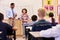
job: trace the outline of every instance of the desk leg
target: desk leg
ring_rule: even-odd
[[[14,40],[16,40],[16,31],[14,31]]]

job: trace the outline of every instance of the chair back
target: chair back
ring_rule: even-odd
[[[0,27],[0,40],[6,40],[6,35],[7,37],[6,33],[7,33],[5,28],[4,27]]]

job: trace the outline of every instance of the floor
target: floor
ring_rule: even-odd
[[[23,38],[17,38],[17,40],[26,40]]]
[[[17,38],[16,40],[25,40],[25,38],[19,37],[21,38]]]
[[[21,37],[17,37],[16,40],[27,40],[25,38]]]

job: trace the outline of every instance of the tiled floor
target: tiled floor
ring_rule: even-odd
[[[17,40],[25,40],[25,38],[20,38],[22,37],[15,39]]]
[[[15,40],[27,40],[25,38],[21,37],[17,37],[17,39]]]

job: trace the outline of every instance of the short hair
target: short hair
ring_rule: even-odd
[[[46,13],[45,9],[41,8],[37,10],[39,11],[37,12],[40,12],[40,15],[44,17],[45,15],[45,11]]]
[[[49,17],[54,17],[54,16],[53,12],[50,12],[49,15]]]
[[[4,18],[4,16],[1,12],[0,14],[0,20],[1,22]]]
[[[32,21],[36,21],[37,20],[37,16],[35,15],[34,15],[31,17]]]
[[[22,9],[22,14],[24,9],[26,12],[24,13],[27,13],[27,9],[25,8]]]
[[[9,4],[12,5],[16,5],[13,3]]]

